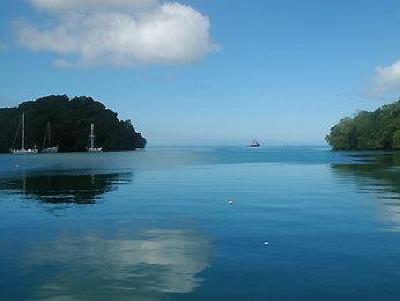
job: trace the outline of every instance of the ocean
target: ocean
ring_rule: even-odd
[[[140,151],[92,154],[43,154],[26,156],[0,155],[0,300],[241,300],[353,300],[400,300],[400,153],[380,152],[333,152],[325,147],[269,147],[255,148],[236,147],[155,147]]]

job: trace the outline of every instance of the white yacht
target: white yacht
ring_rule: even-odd
[[[50,122],[48,122],[46,128],[45,135],[44,135],[42,151],[44,153],[57,153],[58,151],[58,146],[52,146],[51,139],[51,129]],[[46,147],[46,137],[48,141],[48,147]]]
[[[89,152],[87,153],[98,153],[103,152],[103,151],[102,147],[95,147],[95,130],[94,123],[91,123],[90,133],[89,136],[90,142],[90,146],[87,151]]]
[[[21,129],[22,127],[21,134],[21,147],[20,149],[16,149],[15,147],[15,143],[18,135],[19,129],[21,127],[18,127],[14,141],[12,149],[10,151],[12,154],[19,155],[37,154],[38,150],[36,147],[32,148],[25,149],[25,115],[26,114],[22,113],[22,119],[21,124],[22,122]]]
[[[255,139],[254,139],[250,145],[248,145],[248,147],[257,148],[261,146],[259,142]]]

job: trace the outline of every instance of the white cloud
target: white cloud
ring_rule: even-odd
[[[376,68],[374,80],[372,90],[372,95],[383,95],[387,93],[396,92],[396,93],[400,92],[400,60],[388,66],[384,67],[380,66]]]
[[[57,13],[52,15],[55,19],[52,25],[45,28],[24,21],[16,23],[16,36],[19,43],[32,50],[53,52],[59,55],[54,64],[58,66],[97,65],[131,66],[141,64],[178,64],[190,62],[201,58],[211,52],[217,50],[217,46],[212,40],[209,33],[210,25],[209,18],[203,15],[189,6],[171,2],[158,4],[153,0],[121,0],[115,1],[95,0],[52,0],[30,0],[36,7],[59,11],[68,8],[67,12]],[[124,6],[132,8],[133,11],[118,10]],[[137,9],[140,5],[149,7],[144,10]],[[107,7],[111,9],[103,11],[97,9]],[[94,8],[81,12],[80,8]]]
[[[38,8],[47,10],[55,12],[61,12],[70,10],[77,11],[91,10],[112,9],[141,9],[148,8],[154,6],[159,3],[159,0],[28,0],[32,5]]]

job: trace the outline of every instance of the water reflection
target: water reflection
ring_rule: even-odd
[[[342,177],[352,176],[356,180],[356,184],[358,184],[362,190],[368,189],[367,190],[384,193],[387,197],[390,193],[392,198],[400,199],[400,153],[396,153],[392,154],[388,154],[370,156],[364,155],[365,156],[357,155],[365,164],[332,164],[331,166],[333,171],[338,175]]]
[[[380,202],[379,201],[381,211],[380,212],[381,217],[395,223],[400,227],[400,153],[395,153],[391,154],[383,154],[357,155],[357,158],[364,164],[331,164],[332,171],[343,181],[347,181],[350,177],[357,186],[358,191],[362,193],[375,194]]]
[[[61,174],[22,176],[17,178],[0,180],[0,190],[4,190],[16,194],[23,195],[28,198],[33,198],[45,203],[56,204],[76,203],[77,204],[94,204],[99,197],[103,194],[110,191],[115,190],[118,185],[123,184],[130,183],[132,178],[132,173],[116,173],[112,174]]]
[[[210,243],[209,239],[197,233],[183,230],[147,230],[135,235],[132,239],[126,234],[116,234],[109,238],[94,233],[80,234],[78,238],[64,234],[57,237],[54,241],[40,242],[33,246],[29,253],[23,261],[24,269],[32,271],[49,271],[40,275],[39,280],[29,299],[48,300],[165,300],[165,296],[174,293],[191,293],[202,282],[198,274],[207,268],[210,254]]]

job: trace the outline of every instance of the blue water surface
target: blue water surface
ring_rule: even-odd
[[[281,147],[252,149],[240,147],[175,147],[171,148],[150,148],[144,151],[96,154],[48,154],[25,156],[0,155],[0,300],[264,300],[400,300],[400,156],[395,153],[366,152],[352,153],[333,152],[323,147]]]

